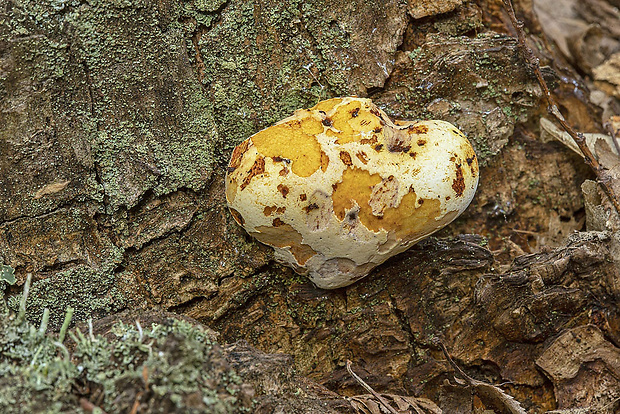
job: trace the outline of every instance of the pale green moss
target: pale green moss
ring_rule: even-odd
[[[114,338],[110,339],[77,330],[69,333],[75,345],[72,355],[56,335],[45,333],[45,326],[38,328],[26,321],[4,318],[0,322],[0,410],[3,414],[40,413],[82,413],[79,400],[91,398],[109,414],[129,412],[137,400],[142,402],[141,412],[218,413],[249,412],[250,400],[242,401],[241,380],[227,362],[215,340],[213,333],[184,321],[173,319],[164,324],[157,324],[147,327],[117,323],[111,328]]]

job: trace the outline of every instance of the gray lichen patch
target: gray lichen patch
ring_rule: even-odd
[[[41,319],[44,307],[51,310],[50,325],[51,329],[59,329],[62,323],[64,311],[68,306],[75,308],[74,319],[78,321],[85,321],[92,317],[101,317],[122,310],[127,304],[127,294],[117,286],[117,281],[111,270],[98,270],[85,266],[78,266],[54,274],[52,277],[33,282],[27,305],[28,319],[34,322]],[[12,310],[17,311],[19,304],[20,295],[8,297],[9,306]]]
[[[208,100],[189,63],[185,47],[185,32],[178,20],[180,9],[178,4],[168,9],[144,7],[142,3],[58,3],[32,2],[10,8],[0,23],[2,38],[10,39],[2,54],[8,75],[0,79],[0,94],[3,98],[0,114],[0,147],[6,156],[0,164],[1,219],[41,214],[78,197],[104,203],[108,211],[134,206],[147,190],[163,195],[182,187],[201,189],[210,175],[218,136],[207,104]],[[65,181],[69,183],[63,191],[33,200],[34,195],[47,185]]]
[[[368,88],[383,86],[392,69],[396,49],[400,43],[407,19],[406,12],[397,1],[375,3],[359,1],[339,3],[317,0],[308,2],[264,2],[259,5],[249,2],[232,2],[222,10],[218,24],[206,29],[197,29],[197,53],[201,60],[204,86],[212,98],[213,114],[219,130],[226,138],[226,148],[231,149],[248,136],[284,117],[299,107],[310,107],[326,97],[355,94],[363,96]]]

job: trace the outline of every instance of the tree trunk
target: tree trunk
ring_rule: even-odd
[[[68,305],[75,309],[74,321],[100,318],[125,310],[160,309],[191,317],[221,333],[222,343],[244,340],[264,352],[292,354],[297,372],[344,396],[363,392],[345,368],[350,359],[359,374],[375,391],[426,398],[446,408],[461,405],[463,413],[507,410],[480,396],[466,397],[454,388],[453,371],[436,341],[438,337],[468,376],[501,386],[530,413],[577,408],[601,412],[620,398],[620,368],[617,361],[620,343],[620,234],[617,228],[585,228],[587,211],[591,222],[597,202],[584,203],[581,183],[594,177],[581,158],[560,143],[541,140],[540,118],[546,116],[540,86],[522,58],[508,16],[499,1],[423,0],[349,1],[220,1],[180,0],[52,1],[4,0],[0,8],[0,265],[15,271],[17,282],[3,291],[9,306],[16,311],[21,286],[30,272],[35,277],[28,301],[28,318],[38,322],[45,307],[51,310],[51,324],[59,329]],[[322,99],[350,95],[368,97],[395,119],[442,119],[454,123],[469,137],[481,162],[479,190],[469,210],[449,227],[376,269],[370,276],[349,287],[332,291],[317,290],[307,279],[274,262],[272,250],[248,237],[229,215],[224,194],[224,176],[232,149],[245,138],[299,109],[313,106]],[[572,66],[557,45],[544,36],[530,1],[520,0],[514,7],[528,30],[528,43],[540,58],[543,70],[567,120],[581,132],[602,132],[603,110],[591,102],[585,80],[592,75]]]

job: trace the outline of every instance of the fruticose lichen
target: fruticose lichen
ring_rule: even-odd
[[[68,333],[72,340],[61,344],[57,335],[45,332],[45,322],[38,328],[16,316],[0,315],[0,410],[3,414],[40,413],[83,413],[85,408],[95,412],[102,409],[108,413],[128,413],[137,403],[141,412],[217,413],[248,412],[253,401],[240,389],[241,380],[225,360],[213,332],[178,319],[170,319],[165,323],[142,327],[138,323],[128,325],[118,322],[111,327],[111,339],[78,330]]]

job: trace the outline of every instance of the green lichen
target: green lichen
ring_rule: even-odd
[[[6,283],[10,285],[14,284],[16,280],[14,275],[14,271],[15,271],[11,266],[2,264],[1,260],[0,262],[0,286],[5,286],[2,284]]]
[[[96,410],[102,409],[109,413],[125,413],[130,411],[136,402],[141,404],[140,412],[217,413],[248,412],[252,402],[242,396],[241,380],[227,363],[213,333],[184,321],[171,319],[166,323],[142,328],[139,323],[128,325],[118,322],[111,329],[112,339],[93,334],[89,327],[86,334],[79,330],[68,333],[74,342],[71,355],[63,342],[64,336],[46,333],[47,311],[39,328],[18,316],[0,319],[0,409],[3,414],[34,413],[83,413],[79,405],[90,404]]]
[[[54,277],[35,281],[31,289],[27,306],[27,318],[31,321],[41,320],[44,308],[51,309],[50,327],[57,330],[63,322],[64,309],[72,306],[75,310],[75,321],[85,321],[92,317],[104,316],[124,308],[127,300],[116,284],[116,278],[111,271],[103,271],[84,266],[78,266],[71,269],[56,273]],[[8,298],[8,305],[13,311],[17,311],[19,307],[20,296],[13,296]]]
[[[203,83],[213,98],[212,103],[213,113],[220,132],[225,138],[225,148],[230,149],[253,133],[291,114],[295,109],[312,106],[325,97],[346,93],[351,69],[343,59],[332,59],[338,52],[346,50],[350,45],[348,33],[337,25],[331,24],[320,9],[326,5],[316,2],[306,2],[294,1],[275,4],[269,7],[256,7],[252,2],[231,2],[222,13],[222,17],[218,24],[200,36],[198,43],[199,53],[204,64]]]

